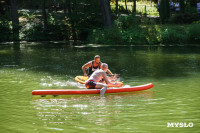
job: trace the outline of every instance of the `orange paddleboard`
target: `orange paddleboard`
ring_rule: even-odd
[[[77,90],[73,89],[49,89],[45,90],[36,90],[32,91],[32,95],[83,95],[94,94],[98,94],[100,93],[100,89],[75,89]],[[153,84],[151,83],[143,85],[142,85],[130,87],[122,88],[118,88],[110,89],[108,88],[105,93],[116,93],[125,92],[140,91],[149,89],[153,87]]]

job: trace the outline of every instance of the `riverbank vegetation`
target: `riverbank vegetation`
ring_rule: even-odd
[[[100,0],[98,2],[91,0],[77,0],[73,1],[69,0],[53,0],[31,1],[33,0],[16,2],[16,0],[11,0],[10,3],[3,0],[0,0],[0,42],[7,41],[65,41],[74,40],[75,42],[78,40],[84,43],[90,43],[122,45],[127,45],[131,44],[138,45],[142,44],[157,45],[162,44],[166,45],[181,44],[199,44],[200,40],[200,15],[197,14],[196,10],[196,0],[188,1],[185,0],[181,5],[181,12],[179,13],[171,12],[166,4],[169,0],[162,0],[164,4],[161,4],[161,7],[167,7],[167,9],[163,8],[159,13],[157,10],[157,0],[121,0],[123,1],[115,0],[108,1]]]
[[[123,16],[118,18],[110,29],[97,29],[93,30],[93,31],[88,38],[90,43],[98,43],[103,44],[101,43],[110,44],[118,44],[122,45],[133,44],[147,44],[154,45],[163,44],[167,45],[172,44],[196,44],[200,42],[200,21],[194,22],[190,24],[158,24],[153,20],[149,19],[145,17],[143,18],[132,16]]]

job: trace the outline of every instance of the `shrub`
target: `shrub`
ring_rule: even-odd
[[[163,28],[165,29],[161,29],[160,36],[160,40],[162,44],[177,44],[184,43],[186,39],[186,35],[183,31],[179,30],[175,29],[177,30],[170,28]]]
[[[105,37],[104,32],[104,30],[100,29],[95,29],[90,32],[88,37],[87,40],[89,43],[100,44],[104,44],[106,40],[105,41],[104,35]]]
[[[122,41],[121,36],[122,38],[122,35],[120,29],[116,26],[115,25],[110,28],[105,30],[105,39],[108,45],[109,44],[115,44],[113,45],[119,44],[123,44]]]
[[[43,26],[42,24],[37,24],[31,23],[33,24],[28,24],[28,26],[25,26],[27,27],[23,29],[21,38],[23,39],[21,40],[32,41],[43,41],[45,40],[45,36]]]
[[[198,18],[197,14],[191,13],[187,13],[183,14],[176,14],[171,17],[172,24],[173,23],[191,23],[197,19]]]
[[[146,36],[145,38],[146,34],[145,27],[141,27],[142,26],[138,27],[131,27],[126,31],[122,33],[122,38],[123,42],[134,43],[134,44],[147,43]]]
[[[149,44],[158,44],[160,42],[159,33],[160,30],[158,26],[156,25],[150,24],[152,25],[149,25],[148,29],[147,27],[147,31],[146,34],[147,32],[146,38]]]
[[[116,26],[120,27],[121,29],[125,30],[131,27],[135,26],[136,27],[140,24],[140,20],[139,17],[135,17],[135,16],[130,15],[128,16],[122,16],[120,17],[114,22]]]
[[[187,30],[187,36],[188,42],[199,42],[200,40],[200,24],[193,24],[189,26]]]
[[[200,24],[198,20],[194,23],[189,25],[183,24],[185,25],[156,25],[156,24],[155,20],[144,17],[139,18],[129,15],[131,16],[122,16],[117,19],[112,27],[112,28],[107,29],[103,29],[93,30],[90,34],[88,40],[91,43],[112,44],[117,44],[115,45],[122,44],[157,44],[161,43],[165,45],[172,44],[178,44],[195,43],[200,41]]]

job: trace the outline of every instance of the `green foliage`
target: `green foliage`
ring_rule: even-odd
[[[122,44],[122,34],[120,30],[117,26],[113,25],[115,26],[110,27],[112,28],[106,29],[105,30],[105,37],[104,37],[108,44],[114,44],[115,45]]]
[[[185,13],[178,14],[172,15],[171,22],[173,23],[191,23],[196,20],[196,24],[191,24],[191,26],[183,27],[181,25],[159,25],[154,21],[157,19],[140,16],[136,16],[132,15],[124,16],[116,16],[113,26],[109,29],[103,28],[100,4],[99,2],[92,0],[85,0],[67,1],[67,10],[66,15],[63,10],[62,0],[59,0],[60,5],[59,12],[52,11],[51,6],[49,8],[49,12],[47,13],[48,19],[47,18],[48,24],[47,30],[44,30],[43,26],[43,22],[42,13],[35,10],[23,10],[19,12],[20,16],[20,34],[21,40],[34,41],[66,40],[73,39],[77,39],[82,41],[86,41],[86,40],[90,43],[113,44],[115,45],[120,44],[157,44],[161,43],[166,44],[171,44],[196,42],[199,41],[199,22],[197,21],[196,10],[196,5],[191,5],[191,9],[188,5],[190,4],[185,5]],[[12,34],[10,22],[5,20],[0,22],[0,30],[2,31],[0,34],[0,41],[8,41],[12,39],[11,32]],[[169,4],[169,0],[161,0],[161,19],[163,23],[169,20],[170,15]],[[148,15],[151,9],[153,13],[157,11],[156,7],[150,5],[150,1],[137,1],[138,6],[136,7],[138,12],[140,7],[143,14],[144,12],[144,6],[140,5],[147,3],[147,13]],[[119,13],[126,13],[124,2],[119,2]],[[132,7],[133,1],[128,1],[128,11],[132,12]],[[21,2],[20,7],[26,7],[31,4],[27,2]],[[32,2],[36,5],[40,4],[39,8],[41,9],[41,2]],[[111,9],[115,10],[115,5],[111,5],[114,7]],[[47,2],[46,5],[51,4]],[[115,0],[111,2],[115,3]]]
[[[181,13],[185,13],[185,8],[186,4],[185,6],[185,0],[180,0],[180,9]]]
[[[200,23],[195,23],[197,24],[193,24],[188,27],[187,32],[187,38],[188,42],[199,42],[200,40],[200,29],[199,31],[200,27]]]
[[[99,14],[101,11],[100,6],[100,2],[97,2],[93,0],[76,0],[76,5],[73,5],[72,12],[67,14],[67,22],[70,29],[71,34],[75,30],[78,39],[85,41],[87,38],[89,33],[94,29],[103,27],[102,18],[103,17]]]
[[[185,44],[186,42],[190,44],[191,43],[198,43],[200,40],[200,24],[190,24],[188,27],[184,28],[184,26],[180,26],[170,27],[169,26],[166,28],[162,28],[160,33],[160,37],[161,43],[166,44]]]
[[[171,22],[174,23],[180,23],[178,24],[185,23],[191,23],[196,20],[197,20],[198,17],[197,14],[191,13],[186,13],[182,14],[174,14],[171,18]]]
[[[96,32],[96,30],[91,33],[88,39],[89,42],[92,43],[114,44],[116,45],[121,44],[119,45],[129,44],[133,44],[150,43],[148,44],[158,43],[158,40],[156,35],[157,33],[156,29],[153,22],[149,25],[152,25],[149,27],[141,25],[141,22],[146,23],[144,22],[149,20],[142,20],[138,17],[130,15],[131,16],[122,16],[117,19],[114,23],[114,24],[110,29],[98,30]]]
[[[167,45],[171,44],[173,45],[191,43],[197,43],[200,39],[200,25],[198,21],[197,20],[194,24],[186,25],[157,25],[154,19],[149,19],[145,17],[140,18],[130,15],[128,16],[122,16],[117,19],[114,23],[113,27],[109,29],[101,29],[95,30],[89,35],[88,42],[91,43],[109,44],[109,45],[113,44],[117,45],[138,44],[148,44],[152,45],[159,44],[163,44]]]
[[[122,36],[121,32],[119,28],[115,26],[112,27],[108,29],[100,30],[102,29],[94,30],[89,34],[88,41],[90,43],[100,44],[104,44],[115,45],[122,44]]]
[[[8,22],[10,21],[3,20],[1,21],[0,22],[0,32],[1,30],[0,35],[0,41],[10,41],[11,39],[11,32],[12,32],[10,23]]]
[[[169,27],[161,29],[160,36],[160,42],[163,44],[177,44],[184,43],[186,40],[184,31],[180,30],[182,29],[180,28],[175,29]]]
[[[64,40],[68,39],[69,35],[69,26],[67,24],[67,20],[66,20],[64,15],[61,15],[59,16],[55,14],[49,14],[48,17],[49,17],[48,20],[48,27],[47,31],[45,31],[46,33],[44,34],[48,36],[49,37],[45,37],[49,40]]]
[[[127,15],[129,16],[122,16],[118,18],[115,22],[115,26],[116,25],[122,29],[123,31],[123,29],[127,29],[134,26],[137,27],[138,26],[140,22],[139,17],[135,17],[134,15],[134,17],[131,15]]]
[[[160,30],[159,26],[157,25],[156,25],[155,21],[151,20],[153,21],[148,25],[146,35],[147,42],[150,44],[159,44],[160,40],[159,36]]]
[[[31,24],[33,25],[31,25],[27,28],[23,30],[22,34],[23,34],[22,38],[23,40],[32,41],[39,41],[60,40],[64,40],[66,39],[68,35],[68,31],[66,27],[67,26],[63,24],[51,23],[48,24],[48,28],[47,31],[45,31],[42,24],[40,23],[37,24],[33,23]]]
[[[105,34],[103,30],[101,29],[93,29],[90,33],[87,39],[88,43],[101,44],[105,44],[106,42],[105,38],[104,37],[105,35],[103,34]]]
[[[42,27],[44,26],[40,24],[34,24],[33,22],[33,24],[29,26],[22,31],[22,34],[21,39],[28,41],[44,41],[45,39],[44,31]]]
[[[99,16],[100,8],[99,3],[91,0],[77,0],[75,1],[69,1],[67,10],[68,10],[67,14],[62,13],[50,12],[47,14],[48,18],[47,20],[48,26],[46,31],[44,31],[43,24],[43,20],[39,13],[31,12],[27,12],[25,11],[20,13],[22,17],[26,18],[29,21],[22,24],[23,27],[21,31],[21,39],[24,40],[32,41],[59,40],[78,39],[83,41],[87,39],[89,32],[98,27],[102,27],[102,19],[100,15]]]

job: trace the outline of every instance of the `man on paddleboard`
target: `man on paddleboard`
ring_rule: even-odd
[[[82,70],[84,74],[84,76],[86,76],[90,77],[94,71],[101,69],[101,66],[102,62],[100,61],[100,57],[101,56],[97,55],[95,56],[93,61],[90,61],[82,66]],[[113,75],[111,71],[108,69],[106,72],[111,75]],[[85,69],[88,68],[89,68],[89,70],[88,74],[87,74]]]
[[[107,85],[113,85],[111,86],[115,87],[119,86],[119,83],[111,83],[108,79],[106,73],[108,70],[108,65],[106,63],[102,63],[101,68],[102,69],[97,70],[94,72],[92,74],[89,78],[85,84],[86,88],[89,89],[101,89],[100,92],[100,96],[103,96],[105,92],[107,89]],[[102,80],[102,79],[104,80],[106,84],[100,83],[98,82]]]

